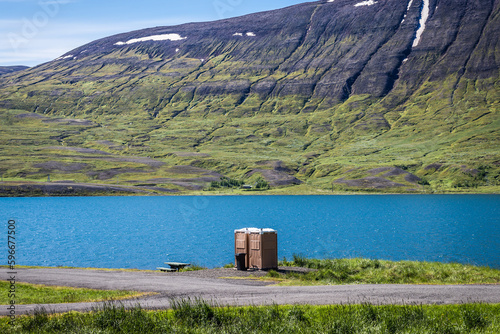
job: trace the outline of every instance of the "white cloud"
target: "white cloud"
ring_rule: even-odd
[[[96,23],[88,22],[89,23],[75,22],[51,21],[45,26],[31,31],[27,27],[26,20],[0,20],[0,66],[13,65],[25,65],[32,66],[55,59],[75,48],[79,47],[95,40],[116,34],[146,28],[158,26],[165,26],[178,24],[186,21],[181,18],[169,20],[159,20],[128,22]]]
[[[20,65],[34,66],[54,59],[53,54],[64,54],[65,50],[58,48],[47,48],[35,53],[29,50],[23,50],[16,53],[1,53],[0,58],[0,62],[3,66]]]

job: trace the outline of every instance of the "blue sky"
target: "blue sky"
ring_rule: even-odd
[[[189,22],[209,21],[242,15],[255,12],[280,8],[304,2],[307,0],[181,0],[174,1],[162,0],[119,1],[115,0],[0,0],[0,66],[19,65],[34,66],[54,59],[72,49],[97,39],[115,34],[148,27],[174,25]]]

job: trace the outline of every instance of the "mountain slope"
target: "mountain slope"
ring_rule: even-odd
[[[11,73],[24,70],[30,68],[27,66],[0,66],[0,75],[8,74]]]
[[[305,3],[278,10],[219,21],[146,29],[104,38],[73,50],[53,61],[22,72],[4,76],[0,82],[0,106],[9,122],[30,130],[51,120],[17,116],[27,111],[51,117],[76,117],[92,121],[94,125],[76,129],[48,129],[60,134],[50,136],[36,150],[56,144],[98,149],[117,155],[153,156],[170,165],[192,165],[236,178],[249,179],[259,174],[275,186],[305,183],[315,189],[358,189],[421,190],[429,182],[436,191],[481,186],[491,192],[499,183],[499,68],[500,0],[394,0],[376,1],[336,0]],[[47,172],[34,166],[53,158],[40,153],[28,167],[13,156],[5,170],[10,176],[23,175],[35,179]],[[152,179],[149,171],[123,173],[132,181],[148,181],[169,174],[160,168]],[[81,181],[88,182],[106,168],[87,161],[88,167]],[[11,147],[13,142],[5,139],[2,144]]]

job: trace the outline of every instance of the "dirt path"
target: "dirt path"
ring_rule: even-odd
[[[55,269],[18,269],[16,276],[18,282],[100,289],[131,290],[157,293],[156,295],[122,302],[125,306],[133,306],[139,304],[146,309],[162,309],[170,307],[171,298],[201,298],[222,305],[306,304],[324,305],[329,304],[353,303],[392,304],[450,304],[474,302],[500,303],[500,285],[354,285],[291,287],[281,287],[257,280],[218,278],[240,275],[249,275],[230,269],[207,270],[202,272],[180,273],[136,272],[93,270],[65,269],[53,268]],[[72,303],[70,304],[47,304],[43,305],[48,311],[63,312],[71,310],[82,311],[90,310],[97,303]],[[16,314],[32,312],[37,305],[16,305]],[[1,280],[8,279],[7,269],[0,269]],[[0,307],[0,315],[7,315],[6,307]]]

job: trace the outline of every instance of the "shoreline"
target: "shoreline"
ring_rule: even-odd
[[[42,197],[125,197],[136,196],[140,197],[151,196],[163,197],[166,196],[220,196],[343,196],[366,195],[500,195],[500,191],[437,191],[408,192],[400,191],[396,192],[372,190],[332,191],[321,189],[310,189],[294,191],[294,187],[286,188],[273,188],[269,190],[261,191],[248,191],[236,189],[235,191],[220,192],[206,191],[162,191],[157,189],[153,189],[115,184],[84,183],[64,182],[22,182],[2,181],[0,184],[0,198],[19,198]]]
[[[27,270],[34,269],[49,269],[57,270],[61,269],[68,270],[103,271],[116,272],[132,272],[155,273],[161,273],[158,269],[123,268],[76,267],[68,266],[48,266],[26,265],[18,264],[14,268],[19,269]],[[260,270],[254,269],[249,269],[245,271],[237,271],[235,267],[224,267],[218,266],[213,268],[203,267],[199,267],[202,269],[183,271],[169,274],[183,274],[191,276],[196,276],[197,273],[207,272],[221,270],[232,270],[240,276],[247,276],[255,274],[261,276],[267,274],[271,270],[265,269]],[[491,266],[470,264],[466,263],[452,262],[425,261],[411,260],[391,260],[377,259],[380,261],[384,261],[391,262],[395,264],[407,262],[417,264],[430,263],[434,263],[442,265],[457,265],[468,266],[476,268],[485,268],[500,271],[500,267],[496,268]],[[287,271],[302,272],[310,271],[313,269],[306,267],[300,267],[280,266],[279,269],[286,272]],[[357,258],[343,258],[336,258],[336,260],[371,260],[373,259]],[[9,265],[0,265],[0,269],[8,269]],[[492,283],[490,284],[500,285],[500,283]],[[460,283],[466,285],[469,283]]]

